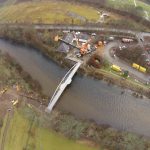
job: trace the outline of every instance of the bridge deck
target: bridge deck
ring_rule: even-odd
[[[83,62],[77,62],[66,74],[63,78],[58,86],[55,91],[49,103],[47,109],[46,107],[46,112],[49,112],[50,113],[58,100],[61,95],[67,86],[68,85],[71,83],[73,77],[79,68],[82,63]]]

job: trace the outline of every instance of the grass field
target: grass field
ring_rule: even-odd
[[[134,9],[135,7],[134,0],[107,0],[108,5],[116,9],[122,10],[126,10],[127,7],[130,7]],[[150,18],[150,5],[147,4],[141,1],[137,0],[135,0],[137,5],[136,7],[141,7],[143,10],[143,15],[145,10],[146,11],[147,11]]]
[[[53,2],[28,2],[16,4],[14,5],[6,6],[0,9],[0,21],[7,22],[31,22],[31,19],[33,23],[43,22],[46,23],[72,23],[72,16],[69,15],[70,13],[76,16],[74,18],[73,16],[74,22],[74,23],[78,23],[82,22],[82,18],[94,21],[97,21],[99,17],[98,13],[97,15],[97,10],[89,6],[83,5],[73,4],[65,2],[57,2],[51,1]]]
[[[20,111],[15,110],[13,118],[11,121],[10,126],[8,130],[5,142],[5,150],[21,150],[25,149],[32,150],[42,150],[40,149],[47,150],[60,150],[58,149],[65,150],[75,150],[96,150],[96,148],[92,148],[83,144],[80,144],[72,140],[66,139],[65,137],[45,128],[40,127],[43,125],[39,125],[39,119],[38,117],[33,115],[32,111],[28,108],[24,108],[28,110],[25,111],[28,112],[31,118],[30,119],[24,116],[22,112],[21,114]]]
[[[13,5],[4,5],[6,6],[0,8],[0,22],[5,23],[44,23],[55,24],[53,23],[60,24],[75,24],[79,25],[87,23],[86,22],[86,21],[95,23],[99,20],[99,16],[98,11],[106,11],[103,9],[96,9],[90,6],[85,5],[76,3],[77,4],[73,4],[68,2],[61,2],[51,1],[47,2],[43,1],[38,1],[40,2],[29,2],[17,3]],[[149,30],[149,29],[138,23],[130,19],[111,12],[112,13],[109,13],[110,17],[106,19],[105,18],[104,27],[106,22],[106,24],[109,24],[113,26],[113,27],[118,25],[123,28],[129,28],[133,29],[142,30],[141,29],[146,31]],[[119,7],[118,6],[115,1],[115,6]],[[110,5],[114,5],[111,2],[110,0]]]

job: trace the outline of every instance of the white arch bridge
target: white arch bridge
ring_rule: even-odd
[[[47,109],[46,107],[46,112],[50,113],[52,110],[54,106],[63,92],[67,86],[68,85],[72,82],[72,79],[75,74],[79,68],[82,63],[83,62],[77,62],[66,74],[63,78],[58,86],[55,91],[49,103]]]

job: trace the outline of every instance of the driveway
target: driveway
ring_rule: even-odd
[[[112,56],[111,58],[110,51],[113,47],[118,47],[119,43],[120,42],[112,42],[107,45],[106,46],[104,52],[104,57],[111,63],[121,67],[122,69],[127,70],[128,70],[130,75],[136,77],[136,79],[141,81],[148,82],[150,81],[150,76],[146,74],[142,73],[137,70],[133,68],[129,64],[122,60],[117,57],[113,58]]]

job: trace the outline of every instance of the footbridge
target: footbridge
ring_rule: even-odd
[[[82,63],[82,61],[81,63],[80,61],[76,63],[66,74],[63,78],[58,86],[55,91],[49,103],[47,109],[46,107],[46,112],[50,113],[58,100],[61,95],[67,86],[68,85],[72,82],[72,79],[75,74],[79,68]]]

